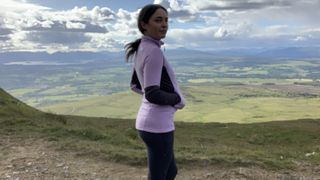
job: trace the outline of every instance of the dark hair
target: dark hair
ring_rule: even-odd
[[[142,26],[141,23],[141,22],[148,23],[151,17],[155,12],[156,10],[160,8],[167,12],[167,10],[162,6],[158,4],[149,4],[145,6],[144,6],[139,13],[139,15],[137,21],[138,28],[141,33],[144,34],[145,30]],[[138,49],[139,46],[141,41],[141,38],[138,39],[125,45],[126,57],[126,61],[128,62],[131,56],[135,54]]]

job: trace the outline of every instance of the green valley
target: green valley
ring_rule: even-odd
[[[182,88],[187,100],[187,105],[185,109],[177,111],[176,118],[177,121],[195,122],[220,122],[224,123],[229,122],[245,123],[260,122],[291,119],[312,118],[320,117],[320,88],[311,86],[297,85],[207,85],[197,85],[199,84]],[[117,93],[107,96],[95,97],[80,101],[65,103],[50,106],[40,109],[60,114],[64,114],[99,117],[126,118],[135,118],[137,112],[142,98],[140,95],[128,91]]]

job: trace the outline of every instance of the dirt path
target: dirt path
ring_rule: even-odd
[[[0,180],[58,180],[62,179],[93,180],[142,180],[146,179],[147,169],[143,168],[129,166],[86,157],[81,157],[75,152],[67,152],[57,151],[51,147],[55,144],[44,139],[24,138],[5,136],[0,136]],[[214,167],[200,168],[180,169],[176,180],[183,180],[222,179],[228,179],[232,180],[241,179],[261,179],[270,180],[274,179],[297,180],[320,180],[320,167],[310,167],[303,165],[299,171],[293,171],[271,172],[255,167],[239,167],[228,169],[220,167]]]

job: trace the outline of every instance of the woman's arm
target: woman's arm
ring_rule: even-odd
[[[162,105],[172,105],[172,106],[180,102],[181,100],[180,96],[176,93],[175,92],[171,93],[161,90],[160,87],[161,78],[163,63],[163,56],[161,50],[157,48],[154,48],[146,58],[145,60],[144,71],[144,84],[145,96],[148,101],[155,104]]]
[[[174,105],[179,103],[181,100],[180,96],[176,93],[169,93],[164,91],[160,89],[160,86],[150,86],[146,88],[145,89],[145,96],[148,101],[155,104],[162,105],[170,105],[174,106]]]

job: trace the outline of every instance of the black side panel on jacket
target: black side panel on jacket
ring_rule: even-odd
[[[160,89],[167,92],[174,93],[174,87],[170,78],[168,74],[167,70],[165,66],[163,66],[162,69],[161,80],[160,85]]]
[[[134,70],[131,80],[131,84],[133,84],[137,86],[135,87],[142,90],[142,88],[138,78],[135,70]]]

